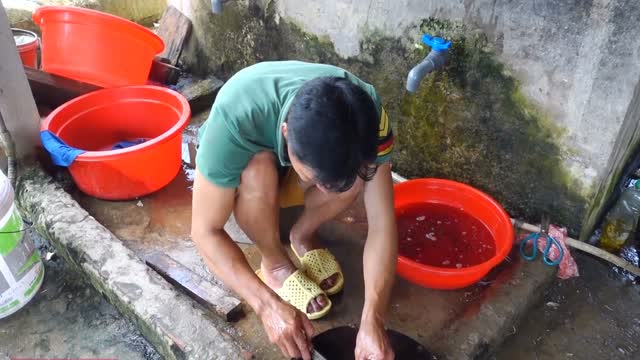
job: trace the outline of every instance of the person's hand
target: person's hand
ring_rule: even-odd
[[[295,358],[301,358],[305,360],[311,360],[311,352],[312,348],[311,339],[313,336],[313,328],[307,316],[289,304],[278,299],[260,313],[260,317],[270,342],[276,344],[288,359]]]
[[[361,324],[357,338],[355,352],[355,360],[394,360],[394,355],[387,334],[382,323],[374,321],[370,321],[364,320]]]

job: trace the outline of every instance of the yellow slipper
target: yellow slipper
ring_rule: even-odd
[[[281,288],[274,290],[280,298],[295,307],[307,316],[311,320],[320,319],[328,313],[332,306],[331,300],[327,297],[328,305],[320,311],[313,313],[307,313],[307,308],[311,300],[320,295],[326,295],[324,291],[315,283],[310,279],[300,270],[295,270],[284,282]],[[264,282],[265,282],[260,269],[256,271],[256,275]]]
[[[337,280],[333,287],[325,291],[326,294],[331,295],[336,294],[342,290],[344,286],[344,277],[339,263],[332,253],[326,248],[320,249],[316,249],[306,252],[304,256],[300,258],[293,245],[291,245],[293,252],[299,260],[307,276],[317,284],[321,284],[325,280],[335,274],[338,274]]]

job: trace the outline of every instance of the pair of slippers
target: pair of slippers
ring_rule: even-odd
[[[319,319],[326,315],[330,310],[332,306],[331,300],[327,297],[328,303],[322,310],[312,313],[307,313],[307,308],[311,300],[321,295],[332,295],[336,294],[342,290],[344,286],[344,277],[340,266],[337,260],[331,252],[325,248],[308,251],[301,258],[291,245],[294,253],[301,263],[301,268],[290,275],[284,282],[281,288],[275,290],[276,294],[283,300],[292,305],[305,314],[311,320]],[[334,274],[338,274],[335,285],[327,290],[322,290],[319,285]],[[255,273],[264,281],[261,275],[261,271],[259,270]]]

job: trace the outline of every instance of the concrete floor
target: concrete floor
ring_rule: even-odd
[[[640,347],[637,342],[640,331],[640,288],[607,265],[581,254],[575,254],[582,276],[566,281],[557,281],[546,293],[542,302],[530,312],[492,359],[554,360],[567,359],[640,359]],[[23,309],[9,318],[0,320],[0,360],[15,357],[44,358],[78,358],[159,359],[158,355],[140,335],[132,324],[125,319],[95,290],[78,279],[76,274],[68,271],[61,259],[46,262],[46,277],[42,288],[36,297]],[[426,321],[441,321],[449,316],[442,314],[438,316],[433,313],[448,307],[454,312],[465,303],[470,304],[480,301],[483,291],[479,288],[447,294],[454,304],[442,304],[446,299],[428,291],[423,291],[401,281],[396,288],[392,309],[392,323],[395,328],[412,331],[406,324],[409,317],[422,324]],[[350,294],[355,293],[360,276],[350,276],[348,271],[347,280],[356,286],[335,298],[336,310],[328,319],[315,323],[320,330],[338,324],[348,323],[358,311],[358,301],[346,301]],[[256,319],[250,315],[230,330],[250,342],[249,335],[256,333]],[[252,344],[260,359],[281,359],[258,335]],[[331,241],[331,246],[342,261],[345,256],[357,256],[358,246],[347,239],[345,246]],[[426,311],[410,312],[416,308],[414,301],[408,301],[416,297],[433,301]],[[424,342],[432,326],[426,326],[415,336]],[[40,249],[47,250],[47,242],[32,233]],[[254,265],[257,259],[255,252],[247,248],[248,257]],[[347,269],[354,269],[349,263],[343,261]],[[324,229],[323,236],[331,235]],[[351,221],[351,212],[345,215]]]
[[[506,339],[504,346],[494,359],[552,360],[561,359],[640,359],[640,345],[638,341],[640,334],[640,288],[615,271],[608,265],[581,254],[577,254],[576,259],[581,273],[580,277],[564,281],[557,281],[546,294],[543,302],[529,313],[514,336]]]
[[[556,281],[540,306],[526,316],[524,321],[506,341],[504,348],[496,355],[494,359],[627,359],[640,358],[640,350],[636,340],[640,332],[640,290],[608,266],[580,254],[576,254],[581,273],[579,278],[566,281]],[[110,229],[142,258],[147,251],[162,250],[208,279],[215,281],[202,262],[189,238],[191,169],[185,168],[171,185],[159,192],[139,201],[123,202],[105,202],[77,194],[78,201],[102,223]],[[446,292],[424,289],[399,279],[393,292],[389,326],[414,338],[428,348],[438,341],[439,332],[460,317],[472,317],[484,302],[490,301],[494,288],[510,281],[512,271],[521,265],[516,254],[510,257],[515,260],[505,263],[481,284],[464,290]],[[334,221],[322,227],[319,236],[332,250],[343,266],[347,285],[343,293],[332,298],[334,307],[330,315],[314,324],[318,332],[340,325],[354,325],[358,323],[363,300],[362,253],[367,228],[362,204],[358,203]],[[250,311],[244,319],[228,326],[229,333],[243,340],[251,351],[262,359],[281,359],[281,354],[265,339],[259,319]],[[259,267],[260,256],[253,245],[241,245],[252,267]],[[245,238],[235,226],[227,228],[235,239]],[[282,216],[290,221],[294,212],[287,211]]]
[[[100,294],[91,286],[85,283],[73,272],[66,267],[62,259],[58,259],[45,262],[45,278],[41,289],[34,299],[25,307],[8,318],[0,320],[0,359],[19,358],[102,358],[136,360],[160,360],[159,356],[156,352],[139,333],[134,325],[122,317],[118,311]],[[30,236],[35,239],[37,245],[45,251],[49,245],[34,232],[30,232]]]
[[[117,236],[142,259],[149,252],[159,250],[163,251],[207,279],[216,282],[202,261],[189,237],[189,227],[191,207],[190,170],[186,169],[166,188],[157,193],[138,201],[122,202],[107,202],[76,194],[77,201]],[[437,338],[438,332],[455,319],[464,316],[472,316],[475,309],[479,308],[482,302],[487,301],[487,289],[509,279],[509,273],[516,267],[517,261],[504,265],[482,284],[464,290],[447,292],[424,289],[399,279],[394,289],[389,320],[389,326],[414,338],[426,346]],[[337,220],[323,226],[319,234],[342,264],[347,285],[342,293],[332,298],[334,306],[329,316],[314,323],[318,332],[340,325],[358,325],[363,301],[362,253],[366,232],[362,203],[339,216]],[[243,340],[254,354],[259,354],[261,359],[280,359],[280,355],[276,348],[270,344],[263,333],[260,321],[252,311],[236,324],[229,324],[227,331]],[[260,257],[255,246],[240,244],[254,270],[259,267]],[[228,229],[234,239],[244,238],[243,234],[233,226]],[[282,215],[288,219],[289,212]]]
[[[142,258],[149,252],[161,250],[203,277],[216,282],[202,261],[189,237],[190,228],[193,169],[185,165],[173,182],[158,192],[139,200],[120,202],[101,201],[75,192],[74,197],[85,209],[123,241],[125,245]],[[393,293],[389,322],[389,326],[414,338],[428,348],[437,343],[441,331],[457,319],[474,316],[483,303],[491,298],[492,290],[511,280],[512,275],[521,264],[517,261],[505,263],[481,284],[464,290],[447,292],[424,289],[399,279]],[[340,325],[358,325],[363,299],[362,255],[367,226],[363,206],[361,202],[330,223],[322,227],[319,235],[328,245],[342,264],[347,284],[343,292],[332,299],[334,306],[330,316],[314,323],[318,332]],[[249,312],[246,317],[237,323],[229,325],[227,330],[248,345],[248,349],[263,359],[281,359],[278,350],[269,343],[263,332],[260,321],[254,313]],[[253,269],[259,267],[260,258],[254,245],[241,245]],[[194,142],[197,125],[207,117],[203,115],[195,118],[185,132],[184,142]],[[246,237],[231,221],[227,229],[234,239],[247,241]],[[282,214],[284,228],[294,219],[295,211]]]
[[[541,305],[509,339],[507,346],[497,355],[497,359],[524,358],[558,359],[585,354],[597,354],[595,347],[599,346],[601,354],[615,352],[615,356],[637,355],[637,347],[630,341],[605,341],[612,337],[636,335],[639,324],[637,312],[623,310],[633,308],[637,302],[637,289],[626,287],[617,279],[610,279],[611,269],[579,256],[579,262],[583,269],[583,275],[579,279],[558,283],[548,295],[546,301],[560,304],[557,311]],[[201,276],[213,282],[218,282],[206,268],[189,237],[191,216],[191,196],[194,170],[185,164],[173,182],[158,192],[144,198],[125,202],[101,201],[71,190],[76,200],[141,258],[151,251],[163,251]],[[485,305],[491,302],[498,290],[506,290],[514,303],[523,301],[523,294],[509,291],[523,278],[516,278],[523,268],[530,269],[528,275],[537,272],[542,268],[521,263],[516,253],[478,285],[458,291],[435,291],[421,288],[399,279],[393,292],[388,326],[412,337],[429,349],[438,349],[451,324],[464,322],[475,317]],[[362,252],[367,229],[363,206],[360,202],[321,229],[319,235],[333,251],[343,266],[347,285],[344,292],[332,298],[334,307],[330,315],[314,324],[318,332],[340,325],[357,325],[363,301]],[[281,355],[275,347],[268,343],[259,320],[248,308],[248,315],[237,323],[228,323],[226,329],[230,334],[244,342],[249,350],[261,359],[280,359]],[[183,136],[185,144],[194,142],[198,124],[206,118],[206,113],[195,117]],[[260,256],[252,244],[240,244],[253,268],[259,267]],[[234,239],[244,242],[249,241],[231,219],[226,228]],[[296,210],[283,212],[283,229],[287,228],[295,217]],[[582,338],[590,339],[601,339],[588,352],[581,348]],[[481,327],[492,327],[491,321],[505,321],[498,315],[482,321]],[[598,293],[596,297],[571,294],[584,288],[589,294]],[[488,306],[505,312],[501,302]],[[621,312],[624,316],[606,317],[609,307],[613,315]],[[508,303],[511,312],[518,308]],[[568,337],[566,331],[575,331]],[[621,350],[609,345],[616,344]]]

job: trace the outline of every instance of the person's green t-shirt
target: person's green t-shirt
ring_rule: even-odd
[[[280,61],[259,63],[239,71],[222,87],[217,96],[208,119],[199,129],[196,162],[199,171],[211,182],[222,187],[238,187],[241,174],[254,154],[264,151],[271,151],[276,154],[281,166],[290,166],[285,149],[284,139],[281,130],[281,124],[286,118],[290,106],[298,90],[306,81],[319,77],[329,76],[346,78],[359,86],[370,95],[380,115],[380,126],[377,164],[387,161],[390,156],[393,143],[393,136],[386,113],[373,86],[364,82],[345,70],[331,65],[307,63],[296,61]]]

